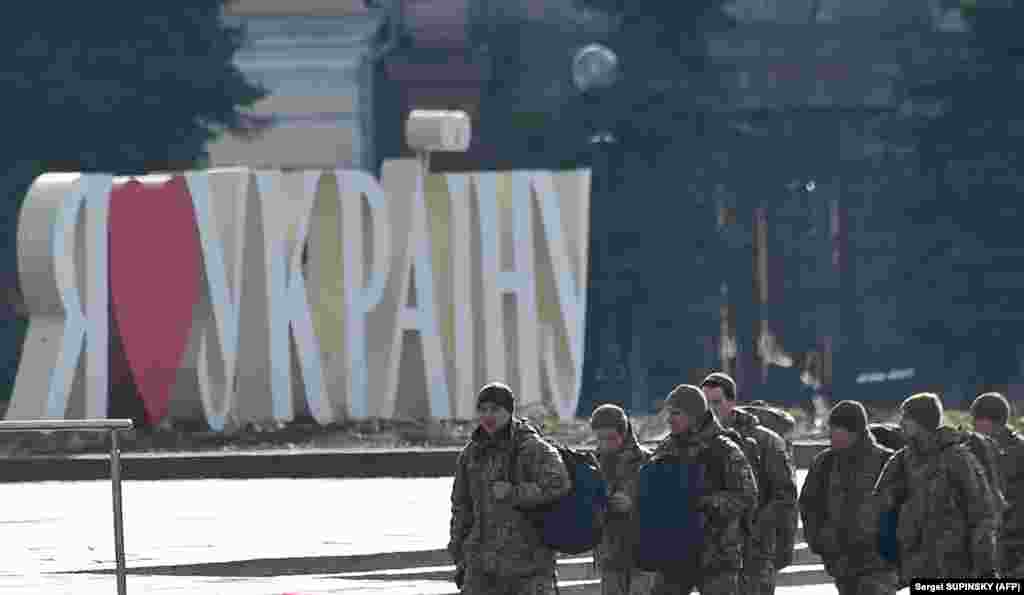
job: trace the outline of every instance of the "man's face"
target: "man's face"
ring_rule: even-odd
[[[622,448],[624,441],[624,436],[617,429],[611,428],[599,428],[595,430],[595,434],[600,452],[615,452]]]
[[[506,426],[509,422],[511,418],[511,414],[503,407],[491,402],[484,402],[478,405],[477,410],[480,426],[489,434],[493,434]]]
[[[975,431],[985,435],[991,436],[994,433],[996,425],[993,420],[982,417],[978,417],[973,419],[973,424]]]
[[[671,429],[671,433],[675,435],[683,434],[689,431],[692,422],[689,416],[680,409],[676,408],[669,408],[668,410],[669,424]]]
[[[838,426],[830,426],[830,433],[831,447],[838,450],[846,449],[853,445],[858,440],[858,436],[854,433],[848,430]]]
[[[735,402],[728,399],[723,389],[719,387],[710,385],[702,388],[709,406],[715,413],[717,418],[721,421],[725,423],[731,420]]]

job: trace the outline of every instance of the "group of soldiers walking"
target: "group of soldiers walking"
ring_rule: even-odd
[[[1024,451],[1024,439],[1007,427],[1011,409],[1005,398],[995,393],[982,394],[973,403],[974,432],[944,426],[942,401],[934,394],[917,394],[902,402],[899,434],[905,445],[897,451],[879,443],[864,407],[856,401],[841,401],[830,411],[831,446],[815,456],[801,493],[797,493],[791,447],[783,436],[762,424],[755,411],[738,403],[736,383],[725,373],[713,373],[699,385],[678,385],[662,403],[671,431],[653,450],[641,445],[629,417],[620,407],[606,403],[595,409],[589,421],[597,443],[597,458],[609,498],[598,514],[602,532],[593,552],[604,595],[676,595],[699,591],[702,595],[774,594],[777,573],[792,562],[798,514],[802,518],[807,546],[822,558],[841,595],[892,594],[915,578],[1024,576],[1023,476],[1015,469]],[[453,488],[449,551],[457,567],[455,582],[466,595],[547,595],[557,593],[556,555],[522,511],[564,498],[571,488],[570,475],[558,449],[526,421],[515,416],[515,397],[506,384],[492,383],[480,390],[477,401],[480,424],[459,456]],[[680,464],[704,466],[704,486],[696,505],[704,517],[696,565],[645,571],[636,564],[638,476],[645,466],[666,458]]]

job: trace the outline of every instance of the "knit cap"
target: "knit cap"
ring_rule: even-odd
[[[737,385],[734,379],[726,373],[720,372],[715,372],[708,375],[701,383],[701,387],[716,387],[722,390],[726,399],[730,401],[735,401],[737,397]]]
[[[687,384],[680,384],[674,388],[666,398],[664,402],[664,407],[679,409],[684,413],[692,420],[699,420],[707,413],[708,407],[706,399],[702,391],[698,387]]]
[[[492,382],[480,389],[477,398],[477,406],[487,402],[493,403],[507,410],[510,414],[514,414],[515,408],[515,399],[512,390],[505,384],[498,382]]]
[[[995,392],[980,394],[974,401],[971,406],[971,413],[974,418],[984,418],[992,420],[999,425],[1005,425],[1011,414],[1011,408],[1009,402],[1002,394]]]
[[[911,419],[927,430],[934,431],[940,427],[943,416],[943,405],[938,395],[931,393],[922,393],[911,396],[902,402],[901,407],[902,414]]]
[[[845,400],[836,404],[832,409],[829,416],[829,425],[841,428],[857,434],[863,433],[867,429],[868,420],[866,411],[864,407],[860,402]]]
[[[604,428],[614,429],[621,434],[625,434],[628,426],[628,418],[624,410],[619,406],[612,404],[603,404],[594,410],[590,419],[591,429],[596,430]]]

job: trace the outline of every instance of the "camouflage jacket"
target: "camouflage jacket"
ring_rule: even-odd
[[[650,459],[651,455],[650,451],[640,445],[631,426],[627,432],[627,441],[619,452],[611,453],[599,453],[598,457],[603,475],[608,485],[608,495],[620,492],[626,493],[634,503],[637,499],[637,475],[640,467]],[[633,566],[634,523],[629,512],[614,512],[609,510],[604,512],[602,520],[602,540],[595,552],[595,561],[601,568],[618,569],[627,569]]]
[[[501,576],[525,576],[554,569],[554,552],[542,543],[538,532],[520,511],[519,506],[532,507],[556,500],[567,494],[570,488],[568,473],[557,450],[549,444],[526,422],[514,418],[507,428],[492,437],[478,428],[470,441],[459,455],[452,493],[452,512],[448,550],[456,564]],[[492,486],[496,482],[510,482],[515,484],[510,496],[500,502],[494,498]],[[517,450],[516,469],[510,469],[513,447]]]
[[[701,508],[705,515],[706,537],[700,559],[701,571],[741,570],[743,563],[743,548],[748,535],[745,519],[756,509],[758,501],[758,489],[753,470],[739,446],[726,436],[720,423],[711,413],[707,413],[696,431],[680,436],[669,435],[658,444],[651,458],[678,457],[681,463],[706,465],[705,486],[707,492],[701,499]]]
[[[997,429],[992,437],[1000,449],[999,458],[999,464],[1005,496],[1009,507],[1004,516],[1002,530],[1002,535],[1016,542],[1024,542],[1024,437],[1007,427]]]
[[[881,510],[899,510],[897,536],[899,543],[901,583],[920,577],[950,578],[991,576],[996,568],[996,543],[999,513],[993,505],[984,471],[960,432],[944,426],[932,434],[913,441],[893,456],[885,466],[875,488]]]
[[[795,522],[797,493],[792,458],[785,442],[777,433],[760,424],[758,416],[736,408],[734,412],[732,427],[743,436],[751,438],[756,442],[760,469],[755,469],[759,492],[759,505],[755,515],[755,521],[753,545],[757,550],[756,555],[767,558],[775,558],[777,532],[780,526]]]
[[[880,511],[878,498],[874,494],[874,487],[886,462],[893,456],[893,451],[878,444],[873,435],[865,430],[858,442],[846,450],[827,449],[819,453],[813,460],[800,496],[800,507],[806,540],[811,550],[822,557],[829,574],[837,578],[853,577],[881,570],[894,570],[880,557],[878,548]]]

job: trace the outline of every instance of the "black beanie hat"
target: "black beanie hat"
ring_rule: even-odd
[[[477,406],[483,403],[488,402],[493,403],[507,410],[510,414],[514,414],[515,408],[515,399],[512,390],[505,384],[498,382],[492,382],[481,388],[477,397]]]
[[[675,387],[665,399],[664,404],[665,408],[676,408],[680,410],[694,421],[700,420],[708,411],[707,401],[702,391],[698,387],[687,384],[682,384]]]
[[[973,418],[987,418],[999,425],[1005,425],[1011,414],[1011,408],[1009,403],[1005,397],[1001,394],[996,392],[988,392],[980,395],[975,399],[970,408]]]
[[[860,402],[845,400],[836,404],[831,410],[828,421],[829,425],[839,427],[854,433],[862,433],[866,430],[868,422],[867,414],[864,407]]]
[[[737,397],[737,385],[734,379],[726,373],[720,372],[714,372],[706,377],[701,383],[701,387],[717,387],[722,390],[726,399],[730,401],[735,401]]]
[[[628,427],[628,417],[624,410],[618,406],[613,404],[603,404],[594,410],[590,419],[590,425],[593,430],[604,428],[614,429],[621,434],[625,435]]]
[[[927,430],[933,431],[939,428],[942,422],[943,414],[943,408],[942,403],[938,395],[931,393],[920,393],[907,398],[901,405],[901,410],[904,415],[914,421]]]

